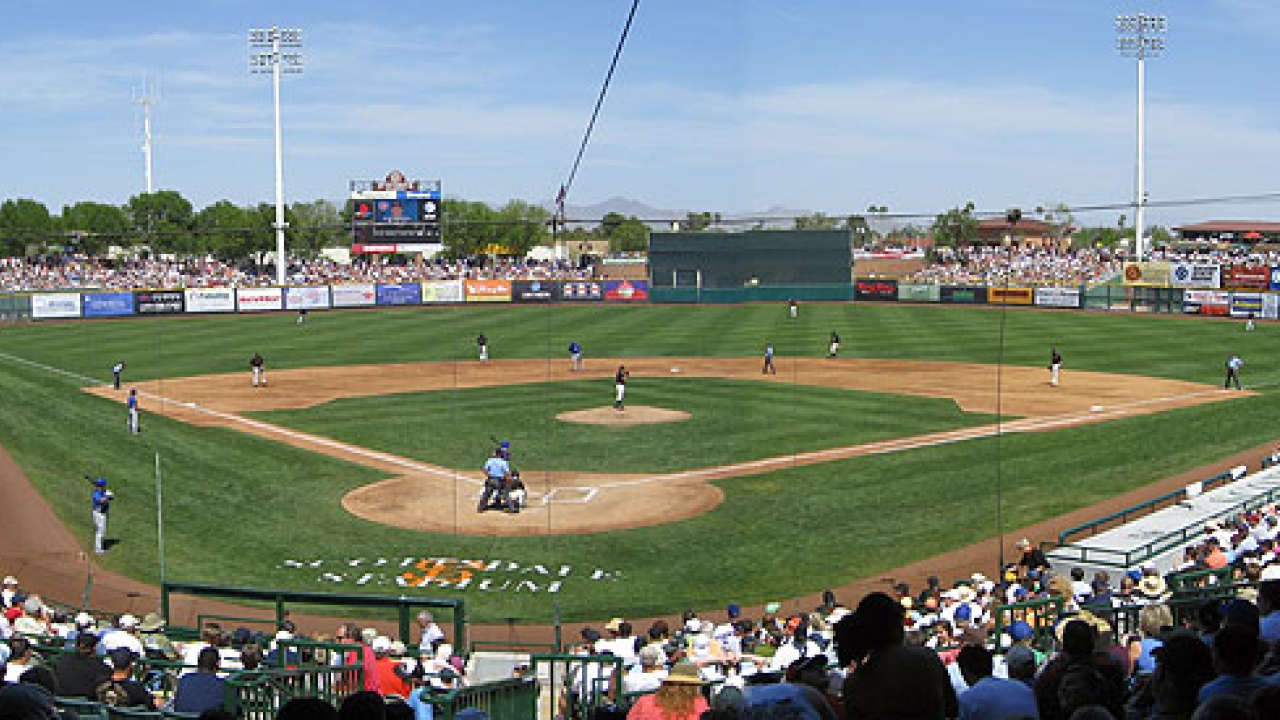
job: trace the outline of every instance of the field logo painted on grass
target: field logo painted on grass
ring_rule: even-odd
[[[572,565],[523,564],[506,560],[472,560],[443,557],[422,557],[408,556],[401,558],[355,558],[331,561],[322,559],[306,560],[286,559],[279,565],[280,569],[318,571],[315,582],[326,585],[383,586],[392,585],[403,588],[430,588],[460,591],[530,593],[559,593],[569,581],[605,582],[619,580],[621,571],[593,568],[590,572],[576,570]]]

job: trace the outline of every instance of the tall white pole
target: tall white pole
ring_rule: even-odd
[[[283,286],[286,282],[285,228],[282,149],[282,133],[280,91],[281,63],[279,59],[281,52],[280,40],[281,35],[278,29],[273,27],[272,49],[277,61],[273,63],[273,93],[274,115],[276,216],[275,220],[276,240],[276,284]]]
[[[157,451],[155,458],[156,504],[157,512],[157,545],[160,581],[163,586],[166,579],[166,572],[165,549],[163,530],[163,508],[162,479],[160,459],[160,455]]]
[[[154,192],[153,173],[153,148],[151,124],[151,108],[152,100],[147,97],[140,101],[144,110],[144,142],[143,146],[145,169],[146,192],[150,194]]]
[[[1147,200],[1145,186],[1145,59],[1140,53],[1137,60],[1137,132],[1135,196],[1135,249],[1140,260],[1147,260],[1149,251],[1149,245],[1145,233],[1145,212]]]

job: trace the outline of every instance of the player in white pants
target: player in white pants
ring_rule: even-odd
[[[614,408],[617,410],[623,410],[626,391],[626,385],[629,374],[624,365],[620,365],[615,375],[615,397]]]

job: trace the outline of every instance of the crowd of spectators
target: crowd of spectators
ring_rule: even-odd
[[[559,679],[557,715],[596,718],[724,719],[759,718],[1043,718],[1047,720],[1170,718],[1280,718],[1280,509],[1270,506],[1209,524],[1174,571],[1219,570],[1231,575],[1213,581],[1237,584],[1236,591],[1203,603],[1176,623],[1167,579],[1150,564],[1128,572],[1114,585],[1107,573],[1053,572],[1044,554],[1026,538],[1018,543],[1021,553],[994,579],[978,573],[947,584],[932,576],[916,589],[903,582],[847,607],[829,590],[812,610],[770,603],[753,619],[732,603],[712,617],[688,610],[677,620],[658,619],[642,629],[621,618],[582,630],[570,653],[605,661],[582,663]],[[54,695],[145,709],[159,706],[212,718],[235,717],[237,707],[224,708],[226,682],[266,666],[296,665],[298,649],[283,642],[299,636],[289,622],[269,637],[242,627],[230,632],[208,623],[198,641],[171,642],[159,616],[103,618],[52,611],[38,595],[24,593],[15,577],[5,577],[0,592],[0,659],[5,663],[0,718],[24,703],[52,707]],[[369,669],[339,705],[312,698],[294,700],[281,707],[276,717],[432,717],[431,696],[468,685],[468,668],[429,612],[418,616],[417,643],[409,645],[351,623],[309,639],[352,646],[350,651],[335,651],[326,662]],[[173,663],[181,672],[167,685],[144,669],[156,659]],[[480,710],[465,710],[456,718],[487,718]],[[67,649],[42,659],[51,642]],[[525,665],[514,676],[529,679]]]
[[[0,258],[0,292],[14,292],[77,289],[110,289],[114,290],[267,286],[276,284],[275,267],[228,263],[211,257],[176,259],[115,259],[73,255],[38,258]],[[289,282],[300,285],[375,282],[412,282],[463,279],[553,280],[585,280],[594,277],[594,267],[565,261],[494,259],[489,258],[457,261],[393,262],[382,256],[354,257],[350,263],[340,263],[327,258],[295,259],[288,269]]]

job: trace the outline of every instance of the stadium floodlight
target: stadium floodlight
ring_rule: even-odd
[[[1165,34],[1167,30],[1167,17],[1162,15],[1133,14],[1116,16],[1115,23],[1117,38],[1117,49],[1122,56],[1137,59],[1137,120],[1135,195],[1135,250],[1139,259],[1146,259],[1149,249],[1145,230],[1145,211],[1148,198],[1145,187],[1145,60],[1149,57],[1157,57],[1165,48]]]
[[[285,221],[284,208],[281,111],[280,98],[280,78],[282,73],[299,74],[302,70],[302,55],[296,52],[282,52],[286,48],[302,48],[302,31],[297,29],[282,29],[274,26],[268,29],[250,29],[247,34],[250,49],[249,64],[251,73],[271,73],[273,78],[275,157],[276,218],[273,226],[276,232],[276,253],[277,285],[286,285],[285,231],[288,226]]]

